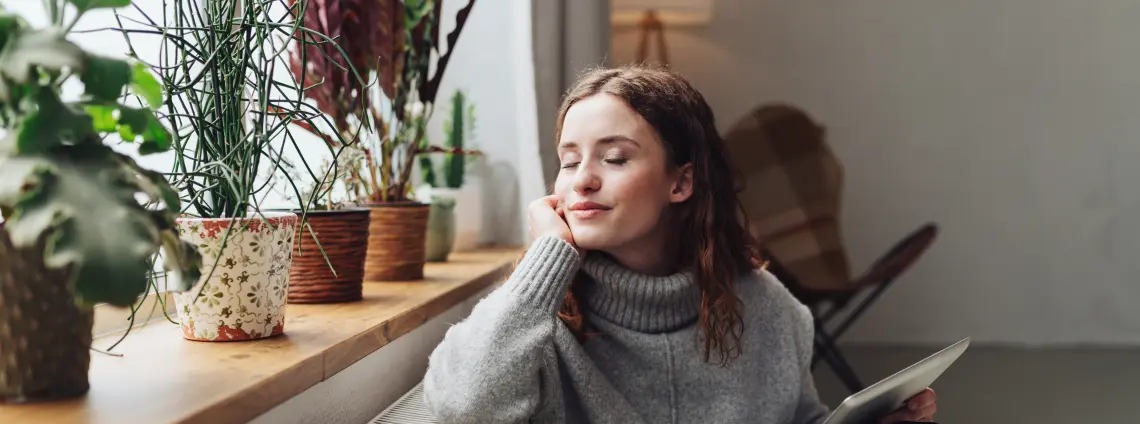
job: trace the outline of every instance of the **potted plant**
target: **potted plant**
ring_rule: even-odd
[[[300,193],[300,198],[309,207],[294,211],[305,222],[297,233],[290,272],[288,303],[334,303],[362,300],[363,271],[369,232],[369,209],[356,206],[334,197],[335,185],[349,167],[343,163],[358,160],[352,156],[356,151],[346,151],[339,152],[336,161],[342,164],[334,167],[327,160],[322,167],[336,170],[323,174]],[[293,181],[303,181],[305,176],[297,173]]]
[[[467,139],[473,136],[474,126],[474,105],[469,103],[464,93],[458,89],[450,98],[450,109],[443,124],[446,141],[444,147],[451,152],[443,153],[443,161],[441,169],[437,170],[436,163],[430,155],[420,155],[420,165],[424,186],[417,189],[417,196],[422,200],[431,204],[427,235],[426,260],[430,262],[439,262],[446,261],[448,256],[456,245],[459,237],[455,211],[458,203],[463,203],[465,207],[463,213],[465,226],[462,230],[463,242],[468,244],[468,239],[478,238],[478,227],[471,229],[472,217],[476,224],[481,217],[479,211],[481,206],[477,197],[462,199],[468,162],[481,153],[474,150],[463,150]],[[470,203],[474,207],[466,207]]]
[[[332,117],[335,127],[330,130],[321,130],[309,125],[303,127],[331,141],[330,132],[355,141],[347,148],[357,150],[359,159],[342,179],[352,201],[371,209],[368,247],[364,279],[372,281],[422,280],[429,206],[414,199],[411,181],[413,165],[420,154],[446,149],[426,145],[423,140],[440,82],[475,1],[471,0],[457,13],[455,29],[446,37],[449,45],[445,53],[440,47],[439,25],[442,0],[374,0],[356,2],[324,2],[312,5],[304,12],[322,20],[322,32],[337,40],[342,56],[331,55],[314,43],[304,50],[294,51],[294,63],[303,64],[292,68],[296,78],[322,82],[306,90],[305,97],[316,102],[321,110]],[[363,85],[353,72],[375,80],[376,84]],[[432,56],[439,56],[432,67]]]
[[[130,306],[150,287],[155,255],[160,251],[174,290],[185,290],[198,279],[199,257],[194,246],[180,240],[174,223],[180,209],[180,198],[161,174],[140,167],[132,158],[109,147],[102,137],[115,133],[126,143],[136,144],[140,156],[169,151],[173,137],[149,109],[119,103],[125,91],[143,98],[151,108],[163,103],[163,91],[144,64],[92,55],[66,39],[67,32],[88,10],[129,5],[129,1],[48,1],[49,28],[34,28],[18,16],[0,10],[0,125],[7,133],[0,141],[0,324],[0,403],[42,401],[80,396],[89,390],[88,373],[94,303]],[[80,99],[66,102],[60,95],[63,83],[76,79],[84,85]],[[75,10],[65,20],[65,10]]]
[[[133,35],[160,34],[164,53],[159,60],[160,80],[172,99],[165,103],[166,116],[175,132],[175,185],[186,198],[189,209],[177,222],[182,236],[199,247],[203,255],[202,278],[191,290],[174,296],[184,339],[202,341],[245,341],[275,336],[284,332],[289,273],[299,218],[291,211],[268,211],[263,208],[273,178],[289,178],[283,166],[284,152],[291,147],[299,150],[287,127],[293,121],[312,122],[315,115],[298,102],[302,86],[294,81],[281,81],[274,69],[288,65],[287,47],[301,23],[286,20],[288,12],[275,8],[278,3],[243,0],[172,0],[165,2],[163,23],[142,23],[142,29],[122,29],[129,44]],[[306,7],[302,0],[293,6]]]

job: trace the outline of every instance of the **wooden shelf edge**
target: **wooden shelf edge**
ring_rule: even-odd
[[[123,358],[93,357],[91,374],[92,390],[86,397],[60,402],[23,405],[0,405],[0,423],[110,423],[127,422],[246,423],[341,371],[503,279],[521,252],[521,247],[493,247],[454,254],[448,262],[426,264],[424,281],[400,283],[366,283],[364,302],[322,305],[288,305],[285,335],[253,342],[207,343],[181,340],[177,326],[149,325],[132,334],[122,343]]]

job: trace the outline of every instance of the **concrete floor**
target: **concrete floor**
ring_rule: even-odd
[[[1082,348],[1052,348],[1040,350],[979,345],[975,344],[932,386],[938,393],[939,412],[935,418],[942,424],[1140,424],[1140,349]],[[865,384],[870,384],[893,373],[934,352],[940,348],[844,346],[843,351]],[[849,394],[825,363],[821,362],[815,371],[818,390],[823,400],[830,405],[837,405]]]

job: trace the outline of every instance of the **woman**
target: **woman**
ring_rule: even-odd
[[[700,94],[680,77],[661,70],[629,67],[595,70],[584,75],[567,96],[559,113],[556,134],[561,167],[552,195],[533,202],[528,211],[533,242],[505,283],[481,301],[466,320],[452,327],[432,355],[425,383],[425,401],[440,421],[480,423],[520,422],[665,423],[821,423],[829,411],[818,399],[810,371],[814,332],[810,313],[772,275],[756,266],[757,250],[744,224],[724,144],[715,129],[713,113]],[[884,422],[930,421],[936,407],[932,390],[910,399],[909,408],[885,417]]]

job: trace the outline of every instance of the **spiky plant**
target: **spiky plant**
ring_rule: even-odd
[[[181,203],[178,194],[161,174],[140,167],[133,159],[112,149],[102,139],[115,132],[126,142],[136,144],[140,156],[164,152],[172,147],[172,136],[150,109],[130,107],[119,102],[127,92],[143,98],[151,109],[163,104],[163,91],[145,65],[137,62],[101,57],[87,52],[66,38],[67,33],[88,10],[129,6],[130,0],[47,0],[51,26],[33,29],[25,20],[0,9],[0,126],[8,132],[0,142],[0,211],[4,219],[4,232],[16,248],[32,248],[46,238],[44,265],[49,269],[64,269],[77,302],[86,306],[102,302],[120,306],[132,305],[148,287],[152,256],[161,249],[175,290],[185,290],[198,280],[200,257],[195,247],[180,240],[174,225]],[[74,102],[61,99],[62,84],[76,78],[84,85],[83,96]]]
[[[294,19],[295,10],[303,10],[309,2],[302,0],[289,4],[278,0],[168,0],[163,2],[163,15],[156,20],[136,5],[135,10],[144,17],[142,21],[115,15],[133,54],[132,37],[159,34],[163,48],[156,66],[161,84],[171,95],[164,105],[165,117],[177,131],[174,135],[174,149],[178,152],[174,168],[175,182],[189,206],[186,214],[207,218],[241,218],[258,214],[275,181],[284,181],[291,192],[299,196],[300,192],[284,164],[286,151],[302,151],[289,126],[292,121],[314,126],[325,117],[317,109],[302,102],[303,82],[284,80],[275,70],[289,67],[289,48],[296,33],[321,43],[329,43],[323,34],[306,28],[304,20]],[[304,162],[300,168],[310,173],[313,181],[321,181],[329,170],[321,170]],[[302,39],[301,50],[308,50]]]

